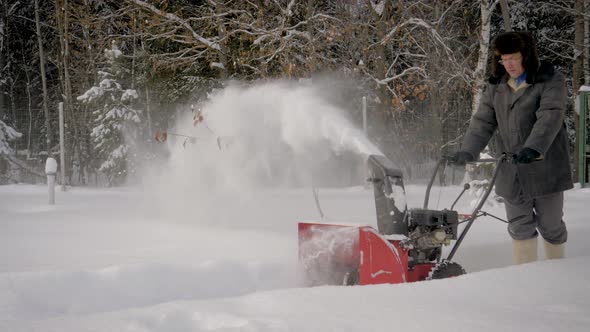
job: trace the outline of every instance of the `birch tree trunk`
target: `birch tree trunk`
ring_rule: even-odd
[[[497,2],[493,0],[481,0],[480,6],[481,20],[480,34],[479,38],[480,42],[480,47],[477,65],[473,75],[474,79],[473,87],[472,114],[474,114],[479,108],[484,87],[484,83],[488,58],[490,44],[491,22],[491,18],[493,11],[496,6]]]
[[[43,110],[45,119],[46,139],[46,148],[49,157],[51,155],[52,141],[52,134],[50,116],[48,106],[48,98],[46,77],[45,66],[45,59],[41,33],[40,26],[39,9],[39,5],[38,0],[34,0],[35,12],[36,31],[39,51],[39,64],[41,76],[42,83],[43,99]]]
[[[220,39],[218,52],[219,56],[219,61],[221,65],[219,77],[223,80],[228,79],[228,68],[226,38],[226,30],[224,24],[224,18],[219,14],[222,14],[225,8],[223,4],[219,2],[215,2],[215,11],[218,16],[216,20],[217,28]]]
[[[386,61],[386,45],[383,43],[377,43],[374,48],[375,50],[375,58],[374,62],[375,72],[375,76],[380,80],[387,78],[388,65]],[[384,127],[387,122],[388,113],[392,111],[390,108],[391,103],[389,93],[386,84],[379,84],[378,89],[378,96],[380,100],[378,115],[379,121]],[[386,2],[383,6],[382,12],[378,13],[373,8],[373,14],[376,18],[376,26],[377,40],[383,40],[388,32],[388,28],[387,24],[389,19],[390,5]],[[384,138],[385,136],[378,135]]]

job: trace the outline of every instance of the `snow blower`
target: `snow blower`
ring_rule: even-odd
[[[305,222],[298,223],[299,257],[300,266],[306,286],[331,285],[359,285],[412,282],[430,279],[438,279],[456,276],[466,273],[458,263],[450,262],[476,217],[484,215],[492,215],[481,210],[492,189],[501,163],[508,159],[504,153],[501,158],[481,160],[479,162],[495,161],[496,165],[491,181],[478,204],[470,215],[460,215],[453,208],[465,191],[469,188],[469,183],[465,185],[450,209],[436,210],[427,209],[431,188],[441,165],[451,160],[447,157],[442,158],[437,164],[427,187],[423,208],[407,209],[401,170],[390,160],[382,155],[370,155],[367,161],[374,193],[377,219],[377,230],[370,226],[358,226]],[[442,245],[449,245],[455,243],[447,258],[442,258]],[[467,223],[459,235],[458,233],[459,223]]]

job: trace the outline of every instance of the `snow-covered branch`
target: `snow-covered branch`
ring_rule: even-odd
[[[425,75],[425,72],[423,68],[417,67],[409,67],[411,68],[407,68],[400,73],[396,75],[388,77],[384,79],[376,79],[375,81],[376,83],[381,85],[385,85],[389,83],[407,75],[412,72],[417,72],[421,74],[421,75]]]
[[[576,47],[573,43],[573,41],[569,43],[562,40],[558,40],[550,38],[543,29],[541,29],[540,34],[543,38],[553,43],[566,46],[567,48],[571,48],[572,50]],[[564,55],[560,53],[553,51],[550,47],[546,49],[551,52],[557,56],[560,57],[570,60],[575,60],[575,57],[571,56]]]
[[[422,19],[416,18],[411,18],[396,26],[378,43],[385,44],[390,41],[393,37],[395,35],[404,27],[409,25],[413,25],[413,26],[425,28],[430,34],[443,48],[447,54],[451,54],[452,50],[447,46],[444,40],[433,26]]]
[[[8,143],[22,136],[23,135],[7,125],[0,119],[0,155],[8,155],[12,153],[12,150]]]
[[[173,22],[180,24],[184,28],[190,32],[194,39],[210,48],[214,49],[219,51],[221,49],[218,43],[205,38],[199,35],[190,25],[186,20],[179,17],[173,14],[162,11],[158,9],[152,5],[140,0],[127,0],[138,6],[142,8],[150,11],[156,14]]]

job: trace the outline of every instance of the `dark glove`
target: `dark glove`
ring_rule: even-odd
[[[514,154],[513,161],[514,163],[527,164],[532,162],[538,158],[539,158],[541,154],[533,149],[529,148],[523,148],[523,149],[519,151],[515,156]]]
[[[458,165],[464,165],[468,162],[472,162],[476,159],[474,157],[471,153],[464,151],[459,151],[450,157],[450,161]]]

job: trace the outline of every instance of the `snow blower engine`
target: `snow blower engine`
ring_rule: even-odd
[[[304,280],[308,286],[325,285],[357,285],[411,282],[429,279],[437,279],[461,275],[466,273],[459,264],[450,262],[460,243],[490,193],[493,181],[483,196],[482,200],[471,215],[462,216],[462,221],[469,222],[458,237],[458,226],[461,216],[452,208],[470,185],[466,185],[449,210],[428,210],[428,202],[430,191],[440,165],[449,160],[444,158],[440,160],[428,185],[423,208],[407,209],[405,191],[400,169],[389,159],[380,155],[371,155],[368,159],[370,175],[369,181],[373,184],[378,230],[370,226],[358,226],[305,222],[299,223],[299,261]],[[451,244],[456,239],[454,248],[446,259],[442,259],[442,246]]]

